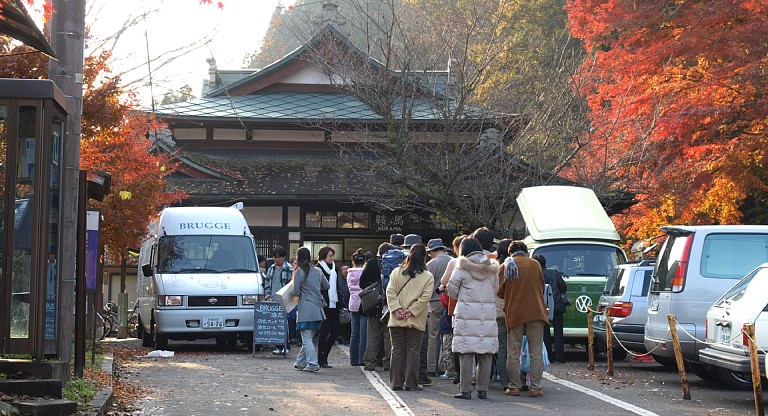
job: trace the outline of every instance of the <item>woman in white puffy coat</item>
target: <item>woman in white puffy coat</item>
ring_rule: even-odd
[[[462,241],[456,267],[451,276],[446,288],[450,297],[457,299],[454,315],[454,334],[452,351],[460,355],[460,380],[461,392],[453,397],[460,399],[471,399],[473,364],[473,357],[477,364],[476,388],[478,398],[486,400],[490,376],[493,354],[498,351],[498,330],[496,320],[496,293],[499,287],[498,274],[499,264],[484,253],[478,239],[468,237]]]

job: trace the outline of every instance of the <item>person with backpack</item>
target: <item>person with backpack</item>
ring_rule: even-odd
[[[273,251],[273,263],[266,272],[264,280],[262,284],[264,289],[264,301],[276,301],[275,295],[280,289],[291,281],[293,273],[293,267],[286,261],[287,255],[287,250],[279,245]],[[289,339],[296,337],[296,311],[295,309],[288,313],[289,333]],[[283,355],[291,351],[291,346],[289,342],[286,347],[278,345],[272,353],[276,355]]]
[[[384,299],[384,276],[382,270],[382,258],[388,251],[395,250],[395,246],[386,242],[380,245],[377,252],[377,257],[371,259],[366,262],[360,277],[360,285],[361,291],[378,282],[382,282],[381,296],[381,300],[377,309],[373,314],[367,315],[367,324],[365,353],[363,357],[364,367],[365,371],[375,371],[377,358],[381,348],[383,352],[382,364],[385,371],[390,370],[390,344],[389,333],[386,329],[386,325],[381,322]]]
[[[565,363],[564,346],[564,335],[563,331],[564,323],[564,315],[567,305],[563,304],[562,294],[567,292],[567,286],[560,272],[555,269],[547,269],[546,264],[546,258],[540,254],[534,254],[531,258],[538,261],[541,265],[544,276],[545,283],[551,287],[554,301],[554,312],[551,324],[554,334],[554,344],[550,335],[549,328],[545,328],[544,339],[549,355],[554,358],[553,361]]]

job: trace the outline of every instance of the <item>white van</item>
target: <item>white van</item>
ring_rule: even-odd
[[[564,315],[564,337],[571,342],[583,342],[587,339],[588,329],[587,315],[589,307],[596,308],[608,277],[616,266],[627,261],[625,252],[616,245],[620,238],[610,218],[591,189],[572,186],[537,186],[523,189],[517,198],[517,203],[529,234],[524,240],[531,254],[542,254],[546,259],[547,267],[556,269],[561,272],[568,287],[567,292],[572,302]]]
[[[768,260],[768,226],[752,225],[708,225],[704,226],[667,226],[660,229],[668,235],[659,253],[653,276],[648,298],[648,318],[645,326],[644,341],[646,348],[660,364],[675,366],[673,347],[669,333],[668,315],[674,315],[677,322],[677,332],[683,357],[696,374],[704,380],[719,381],[721,376],[711,365],[700,362],[698,352],[705,347],[706,329],[705,322],[707,311],[734,284],[756,267]],[[734,379],[740,377],[735,373]]]
[[[137,288],[139,331],[144,346],[155,346],[158,350],[167,348],[169,340],[190,340],[202,338],[216,338],[217,344],[234,347],[239,339],[252,347],[254,310],[253,305],[263,297],[262,277],[258,264],[253,237],[241,212],[242,204],[231,207],[179,207],[163,209],[157,222],[151,225],[148,238],[143,242],[140,250]]]

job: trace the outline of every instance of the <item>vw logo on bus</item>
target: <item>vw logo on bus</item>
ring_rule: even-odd
[[[580,295],[582,296],[577,297],[574,303],[575,307],[579,312],[583,313],[587,313],[589,308],[592,306],[592,300],[589,296],[585,295]]]

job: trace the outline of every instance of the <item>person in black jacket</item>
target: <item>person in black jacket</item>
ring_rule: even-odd
[[[555,305],[553,319],[550,324],[554,330],[554,349],[553,347],[552,338],[550,334],[549,327],[545,328],[544,335],[544,341],[551,361],[565,363],[563,325],[564,327],[563,317],[565,310],[565,305],[562,304],[562,298],[561,293],[566,293],[567,286],[560,272],[555,269],[547,269],[546,264],[546,258],[540,254],[535,254],[531,257],[538,261],[541,265],[545,283],[550,285],[552,292]]]
[[[347,303],[349,295],[345,280],[341,276],[341,272],[337,273],[337,268],[334,261],[335,251],[329,246],[324,246],[319,249],[318,258],[318,267],[328,280],[330,285],[330,289],[321,292],[326,305],[324,309],[326,318],[321,325],[318,336],[318,360],[321,368],[333,368],[328,363],[328,356],[340,333],[339,310],[343,308],[347,308]]]
[[[367,320],[366,348],[363,359],[364,363],[364,369],[368,371],[375,371],[376,362],[379,354],[380,348],[383,344],[383,353],[382,363],[385,371],[389,371],[390,350],[391,346],[389,336],[389,332],[386,327],[381,321],[381,305],[375,316],[369,316]],[[381,267],[381,256],[388,251],[395,248],[392,244],[387,243],[383,243],[379,246],[377,257],[368,260],[363,269],[360,279],[360,286],[362,290],[375,283],[381,281],[382,276]]]

